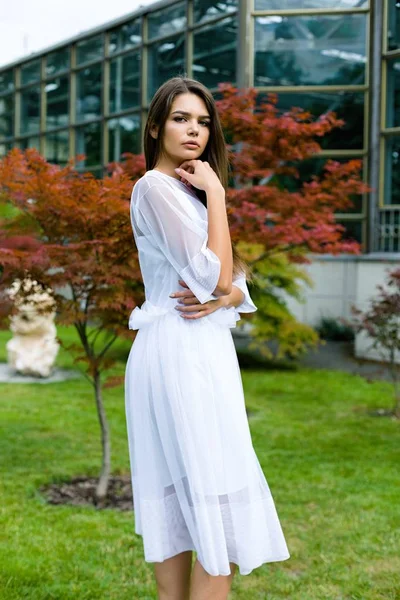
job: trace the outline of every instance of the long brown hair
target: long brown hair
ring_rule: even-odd
[[[144,132],[144,150],[146,166],[146,170],[152,169],[156,166],[163,152],[163,135],[166,122],[174,100],[178,95],[189,92],[195,94],[204,101],[211,118],[210,123],[210,135],[206,148],[198,160],[207,161],[216,173],[226,191],[228,187],[230,165],[227,149],[222,128],[214,98],[208,88],[198,81],[184,76],[177,76],[169,79],[160,86],[151,100]],[[247,278],[251,279],[250,269],[247,264],[240,256],[232,241],[233,275],[238,275],[243,272]],[[192,188],[199,200],[207,207],[207,199],[205,191]],[[155,128],[159,128],[157,138],[153,138],[150,132]]]

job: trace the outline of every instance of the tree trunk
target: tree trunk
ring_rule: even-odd
[[[395,349],[391,347],[390,354],[390,372],[392,379],[394,391],[394,398],[393,415],[398,418],[400,418],[400,396],[399,383],[398,370],[399,368],[395,360]]]
[[[400,392],[399,387],[397,379],[394,386],[394,391],[395,401],[394,405],[393,412],[396,417],[396,418],[400,419]]]
[[[109,482],[111,463],[111,451],[110,444],[109,427],[104,408],[101,386],[100,373],[96,371],[94,378],[95,395],[97,411],[101,429],[102,445],[102,468],[99,480],[95,492],[96,500],[101,501],[105,498],[107,493]]]

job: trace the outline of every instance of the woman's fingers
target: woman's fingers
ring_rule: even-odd
[[[187,296],[180,298],[178,301],[179,304],[190,305],[196,304],[200,304],[198,300],[195,296]]]
[[[192,305],[179,306],[175,306],[175,309],[183,313],[202,312],[208,309],[207,308],[203,303],[203,305],[199,304],[190,304]]]

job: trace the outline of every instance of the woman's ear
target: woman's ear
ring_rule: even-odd
[[[158,128],[152,128],[150,131],[150,135],[155,139],[157,139],[158,135]]]

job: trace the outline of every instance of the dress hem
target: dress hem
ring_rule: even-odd
[[[196,552],[196,558],[203,568],[207,573],[213,576],[227,576],[232,573],[223,573],[213,574],[209,573],[199,558],[197,549],[192,545],[188,546],[184,546],[181,550],[175,551],[171,554],[164,557],[160,560],[155,558],[145,558],[145,562],[152,564],[153,563],[163,562],[180,554],[187,551],[191,551]],[[252,571],[258,568],[264,564],[283,561],[287,560],[291,557],[290,552],[286,554],[272,558],[266,558],[249,569],[246,570],[241,568],[240,564],[237,562],[237,559],[231,560],[228,554],[228,562],[234,564],[238,567],[240,575],[245,576],[251,574]],[[143,537],[141,533],[136,533],[136,535]]]

